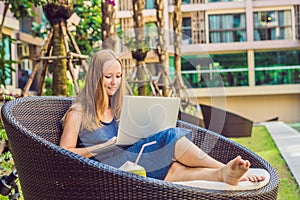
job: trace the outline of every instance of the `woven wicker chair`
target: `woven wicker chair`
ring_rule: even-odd
[[[279,182],[278,176],[275,170],[264,160],[252,152],[224,137],[202,128],[179,120],[177,126],[192,129],[196,135],[193,141],[213,157],[223,162],[227,162],[237,155],[249,159],[253,167],[266,169],[270,174],[270,182],[265,186],[257,190],[241,191],[232,191],[210,190],[180,185],[150,178],[143,177],[129,173],[121,171],[109,166],[80,156],[65,150],[58,146],[62,130],[60,120],[73,101],[71,98],[61,97],[42,97],[27,97],[15,99],[4,104],[1,111],[2,119],[8,136],[10,149],[17,169],[22,190],[25,199],[36,200],[44,199],[43,200],[94,199],[188,199],[276,199],[278,190]]]

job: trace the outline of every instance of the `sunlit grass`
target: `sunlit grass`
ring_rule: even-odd
[[[264,126],[253,126],[252,133],[251,137],[243,138],[230,138],[233,140],[249,149],[257,154],[263,158],[271,164],[275,169],[279,175],[280,181],[279,189],[278,194],[278,200],[296,199],[300,199],[300,190],[296,182],[285,161],[282,157],[277,147],[272,138],[269,134],[267,130]]]

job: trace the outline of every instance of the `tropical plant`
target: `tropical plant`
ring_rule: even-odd
[[[6,132],[3,126],[2,125],[2,121],[0,121],[0,133],[1,149],[2,147],[1,151],[2,153],[0,155],[0,164],[1,170],[6,171],[10,171],[13,165],[12,160],[12,155],[10,151],[8,151],[7,142],[8,138],[7,137]]]
[[[82,54],[87,55],[91,52],[96,44],[100,41],[101,41],[102,36],[101,29],[102,20],[101,11],[101,4],[102,0],[92,0],[88,1],[84,0],[78,0],[74,5],[74,11],[78,16],[80,19],[78,24],[72,24],[76,27],[74,31],[72,31],[76,41],[82,53]]]
[[[3,28],[6,15],[9,10],[13,13],[15,18],[19,19],[21,16],[28,17],[26,16],[31,16],[34,14],[31,10],[32,3],[29,1],[23,0],[25,1],[19,2],[21,1],[5,0],[0,0],[4,3],[4,7],[2,15],[2,20],[0,24],[0,86],[2,86],[6,87],[6,80],[10,78],[11,78],[11,72],[15,71],[13,67],[12,68],[12,64],[17,63],[16,61],[6,57],[7,56],[5,50],[5,44],[3,41]]]
[[[45,87],[44,85],[43,95],[48,96],[52,96],[53,94],[52,90],[52,86],[53,82],[52,84],[53,79],[49,77],[46,77],[45,80]],[[73,80],[68,80],[67,83],[67,96],[72,96],[76,95],[75,91],[74,90],[74,85],[72,81]],[[79,81],[81,90],[82,88],[83,87],[81,82],[83,81]]]
[[[0,0],[0,1],[4,3],[4,7],[2,15],[2,20],[0,26],[0,36],[2,39],[2,31],[8,10],[10,10],[13,15],[16,19],[18,19],[26,17],[36,16],[36,12],[35,14],[32,10],[32,7],[35,6],[44,5],[48,3],[48,1],[46,0],[24,0],[20,1],[10,0]],[[54,2],[57,2],[59,0],[54,0]]]
[[[34,21],[32,22],[31,35],[34,37],[38,37],[44,39],[46,39],[48,37],[49,31],[51,28],[51,26],[48,20],[46,20],[46,18],[44,14],[42,13],[41,19],[42,17],[42,19],[40,23],[38,23]]]
[[[10,78],[11,78],[11,72],[15,71],[15,69],[11,66],[14,64],[18,62],[16,61],[11,59],[7,59],[6,57],[5,48],[5,43],[1,41],[0,42],[0,86],[2,86],[6,87],[6,80]]]

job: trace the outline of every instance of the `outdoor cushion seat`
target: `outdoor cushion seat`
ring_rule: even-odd
[[[236,138],[237,137],[251,137],[251,134],[253,125],[253,121],[235,113],[215,107],[207,105],[201,104],[200,105],[201,109],[205,126],[204,127],[214,132],[219,133],[226,137]]]
[[[232,191],[237,190],[252,190],[257,189],[263,187],[268,183],[270,179],[270,175],[269,174],[266,170],[262,169],[254,168],[250,168],[246,173],[246,175],[251,175],[264,176],[265,178],[266,179],[260,182],[242,181],[238,183],[239,184],[235,186],[222,182],[211,181],[199,180],[187,181],[177,182],[173,182],[177,184],[189,185],[187,186],[198,187],[208,189],[230,190]]]
[[[61,97],[33,96],[35,97],[24,97],[9,101],[3,105],[1,112],[3,123],[8,136],[9,145],[18,174],[24,199],[36,200],[41,200],[92,199],[212,199],[276,199],[278,190],[279,182],[278,174],[270,164],[260,157],[249,150],[221,135],[192,124],[178,120],[177,126],[190,129],[194,132],[194,143],[210,155],[221,162],[226,163],[238,155],[240,155],[251,162],[251,167],[263,169],[267,171],[270,175],[270,179],[266,185],[257,189],[251,190],[231,190],[209,189],[188,186],[140,176],[119,170],[115,168],[99,162],[83,157],[61,148],[59,143],[62,132],[61,119],[72,103],[73,98]]]

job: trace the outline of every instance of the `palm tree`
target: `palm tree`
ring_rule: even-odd
[[[48,4],[43,7],[47,18],[50,22],[53,29],[53,56],[58,56],[62,57],[58,59],[54,59],[52,66],[53,72],[53,77],[52,94],[54,95],[67,96],[68,91],[67,84],[67,71],[66,46],[64,42],[65,33],[63,32],[66,25],[66,20],[70,17],[73,12],[73,9],[68,0],[58,0],[58,3],[53,3],[51,0]]]
[[[186,88],[181,76],[181,43],[182,33],[181,35],[182,27],[182,22],[181,5],[182,1],[180,0],[175,0],[174,11],[173,21],[174,41],[174,58],[175,72],[175,76],[173,84],[175,88],[177,96],[182,98],[182,103],[185,106],[189,104],[189,98],[186,91]]]
[[[174,11],[173,21],[174,41],[174,57],[175,63],[174,61],[175,67],[176,77],[181,75],[181,37],[182,23],[181,4],[181,0],[175,0]]]
[[[116,42],[114,38],[116,34],[116,28],[115,24],[116,14],[115,2],[113,1],[102,1],[101,5],[102,15],[102,47],[114,50]]]
[[[134,0],[132,1],[133,5],[133,13],[134,27],[135,35],[134,48],[132,51],[132,56],[136,61],[137,68],[136,75],[137,80],[135,82],[139,83],[138,84],[138,91],[139,95],[145,96],[146,94],[146,87],[145,83],[147,82],[149,83],[153,93],[155,94],[155,92],[152,81],[152,78],[145,64],[145,59],[147,55],[147,44],[145,44],[144,29],[144,25],[143,10],[145,7],[145,0]]]
[[[162,89],[162,94],[163,96],[167,96],[169,95],[169,91],[167,86],[170,82],[167,72],[167,51],[165,33],[165,29],[164,8],[164,1],[162,0],[155,0],[155,5],[157,21],[156,23],[157,25],[157,38],[158,36],[157,42],[157,46],[156,53],[158,56],[159,61],[160,65],[159,73],[156,82],[158,89]]]

